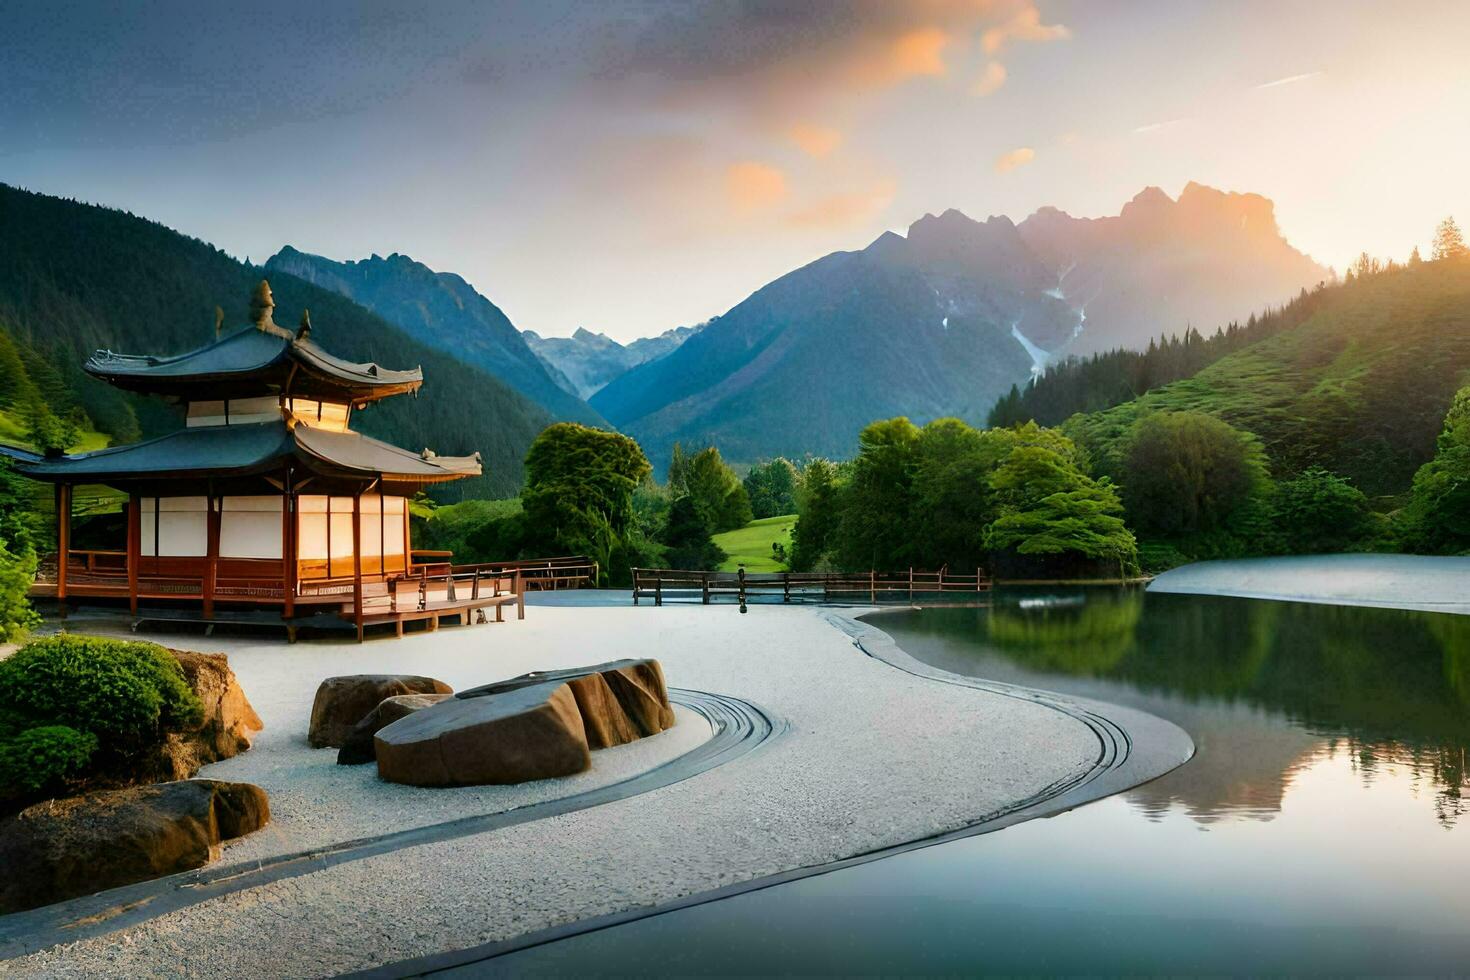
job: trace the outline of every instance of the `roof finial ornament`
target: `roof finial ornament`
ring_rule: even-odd
[[[311,331],[311,323],[308,309],[303,308],[298,329],[296,333],[296,340],[301,341],[309,339]]]
[[[272,313],[274,306],[273,297],[268,282],[262,279],[253,292],[250,305],[251,317],[253,323],[259,328],[263,329],[272,322]]]

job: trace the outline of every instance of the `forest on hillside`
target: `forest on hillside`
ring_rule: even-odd
[[[100,431],[119,443],[162,434],[181,424],[176,411],[159,400],[122,393],[85,375],[80,366],[94,350],[106,348],[128,353],[178,354],[213,341],[221,314],[226,331],[246,324],[250,293],[264,272],[202,242],[131,214],[32,193],[0,184],[0,328],[11,338],[55,414]],[[388,367],[422,366],[426,381],[419,396],[390,399],[360,414],[360,427],[369,434],[412,449],[428,447],[447,455],[483,454],[485,476],[443,485],[434,492],[443,500],[511,495],[522,485],[524,453],[538,432],[555,420],[546,411],[486,373],[419,342],[352,301],[283,273],[272,277],[277,320],[293,327],[303,310],[310,310],[314,338],[328,351],[352,360],[379,362]]]

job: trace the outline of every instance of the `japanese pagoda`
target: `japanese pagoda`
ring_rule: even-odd
[[[308,317],[295,332],[273,323],[273,298],[264,280],[251,299],[252,324],[189,353],[168,357],[97,352],[84,365],[87,373],[124,390],[161,396],[183,408],[184,428],[150,441],[78,454],[8,452],[24,476],[55,484],[58,557],[38,580],[33,594],[59,600],[126,597],[136,618],[141,600],[181,603],[211,621],[220,602],[279,608],[285,621],[311,611],[335,612],[355,623],[359,640],[365,624],[402,621],[456,614],[465,623],[473,610],[518,598],[500,577],[457,584],[448,565],[431,582],[427,567],[414,566],[407,499],[428,485],[481,474],[480,456],[447,457],[401,449],[352,430],[353,413],[385,398],[419,390],[422,370],[397,371],[334,357],[311,340]],[[72,490],[82,484],[108,486],[127,495],[126,547],[118,552],[73,551],[71,544]]]

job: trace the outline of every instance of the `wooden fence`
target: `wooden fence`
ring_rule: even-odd
[[[743,606],[748,598],[780,596],[783,602],[804,601],[856,603],[907,602],[927,596],[985,592],[992,584],[982,568],[969,575],[951,573],[946,569],[932,572],[911,569],[901,572],[825,573],[780,572],[776,573],[719,572],[632,568],[632,593],[635,606],[644,598],[652,598],[656,605],[662,605],[664,599],[690,601],[698,598],[704,605],[721,596],[735,597]]]

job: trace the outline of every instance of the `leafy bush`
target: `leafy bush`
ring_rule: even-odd
[[[1374,532],[1373,518],[1366,497],[1347,480],[1319,467],[1312,467],[1295,478],[1278,483],[1273,507],[1278,534],[1287,551],[1299,554],[1338,552],[1352,549]]]
[[[90,732],[82,732],[66,725],[50,725],[28,729],[12,737],[0,740],[0,795],[13,796],[31,794],[53,787],[83,772],[98,747],[98,738]]]
[[[198,725],[203,708],[187,684],[177,661],[163,648],[154,644],[64,634],[31,641],[0,664],[0,731],[18,732],[38,727],[65,726],[98,737],[101,748],[109,754],[125,755],[158,742],[165,732]]]
[[[1400,518],[1400,529],[1406,545],[1412,550],[1429,553],[1470,553],[1470,386],[1460,390],[1445,418],[1435,457],[1420,467],[1414,478],[1411,499]]]
[[[27,630],[39,622],[39,618],[29,604],[28,596],[35,574],[37,562],[34,552],[28,549],[18,555],[12,554],[0,541],[0,642],[12,642],[22,637]]]

